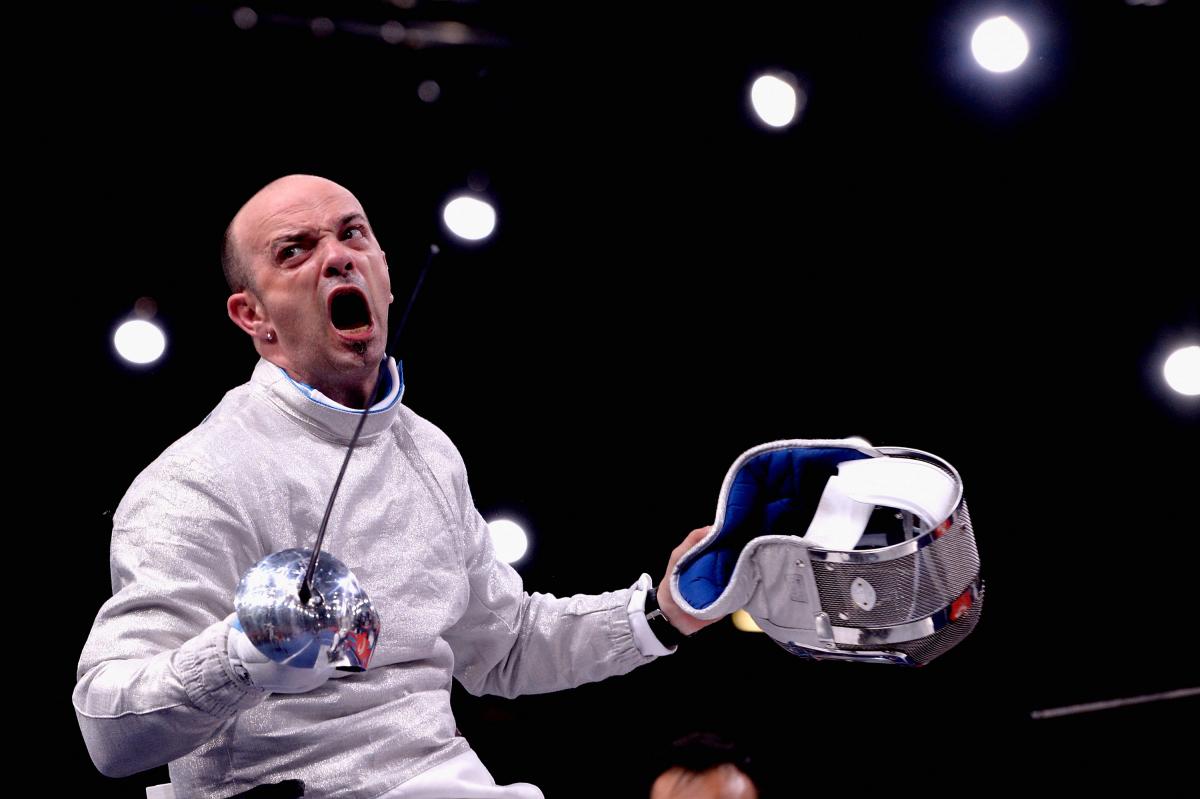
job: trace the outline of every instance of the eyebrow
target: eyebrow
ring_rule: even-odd
[[[270,241],[269,245],[272,251],[281,244],[291,242],[300,241],[312,236],[312,229],[298,229],[281,234]],[[340,218],[337,226],[340,228],[357,219],[361,219],[364,223],[368,223],[364,214],[360,212],[352,212]]]

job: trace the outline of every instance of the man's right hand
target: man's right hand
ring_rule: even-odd
[[[275,663],[259,651],[235,622],[236,613],[225,618],[230,626],[227,645],[227,653],[232,670],[236,677],[246,685],[272,693],[299,694],[313,690],[324,684],[337,670],[328,662],[324,648],[318,654],[315,665],[310,668],[295,667]]]

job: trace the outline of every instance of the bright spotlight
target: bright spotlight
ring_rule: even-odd
[[[128,362],[141,365],[152,363],[160,358],[165,350],[166,340],[162,330],[152,323],[144,320],[132,320],[121,324],[114,334],[113,342],[118,354]]]
[[[1012,19],[1006,16],[990,18],[979,25],[974,32],[971,42],[971,50],[978,63],[989,71],[999,73],[1012,71],[1025,62],[1029,52],[1029,43],[1026,34]]]
[[[1177,350],[1168,357],[1164,364],[1163,372],[1166,381],[1171,388],[1180,393],[1189,396],[1195,396],[1200,395],[1200,346],[1193,345]]]
[[[744,632],[763,632],[751,616],[743,609],[735,611],[731,617],[732,622],[737,629]]]
[[[799,102],[798,90],[793,83],[773,75],[763,75],[755,80],[751,87],[750,93],[752,106],[759,117],[766,125],[777,128],[785,127],[793,122],[797,113]]]
[[[507,563],[513,563],[523,558],[528,546],[528,539],[522,528],[514,522],[507,520],[488,521],[488,527],[496,554],[499,559]]]
[[[447,228],[458,237],[469,241],[479,241],[491,235],[496,225],[496,212],[492,205],[482,200],[465,195],[456,197],[448,202],[443,209],[443,220]]]

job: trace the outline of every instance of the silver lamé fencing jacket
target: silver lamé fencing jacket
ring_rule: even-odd
[[[557,690],[627,672],[651,660],[636,648],[626,613],[630,590],[566,598],[526,593],[515,570],[495,558],[485,522],[473,505],[462,458],[445,433],[401,404],[404,383],[394,361],[388,360],[389,394],[370,412],[330,519],[331,551],[355,572],[382,617],[382,633],[368,672],[342,676],[305,695],[250,692],[229,674],[225,648],[233,596],[242,573],[267,554],[292,547],[310,548],[358,415],[297,382],[266,360],[259,361],[249,382],[230,391],[204,422],[170,447],[135,479],[115,514],[111,550],[113,597],[100,609],[79,663],[73,703],[90,754],[102,772],[116,777],[168,762],[176,796],[227,796],[260,784],[302,778],[310,796],[373,797],[469,749],[457,736],[449,702],[452,677],[473,694],[513,695]]]

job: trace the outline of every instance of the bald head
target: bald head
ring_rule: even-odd
[[[258,353],[299,381],[322,391],[327,397],[350,407],[363,407],[375,385],[386,345],[388,307],[392,299],[387,261],[360,203],[350,191],[327,179],[309,175],[291,175],[269,183],[242,206],[226,230],[223,264],[232,292],[226,303],[230,320],[250,336]]]
[[[350,192],[334,182],[320,176],[301,174],[294,174],[279,178],[269,183],[253,195],[238,211],[225,229],[222,245],[221,260],[224,275],[231,292],[236,293],[249,289],[254,291],[255,283],[251,259],[244,250],[245,244],[243,234],[248,219],[257,219],[263,212],[268,214],[278,206],[280,198],[315,188],[333,188],[352,197]]]

